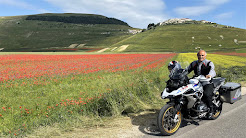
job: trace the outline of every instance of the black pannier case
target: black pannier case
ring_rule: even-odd
[[[230,103],[232,104],[237,101],[241,99],[241,84],[239,83],[227,82],[227,83],[221,86],[219,90],[220,94],[220,97],[223,102]]]

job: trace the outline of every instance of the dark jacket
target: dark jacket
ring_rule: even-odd
[[[197,61],[199,60],[195,61],[194,61],[189,65],[188,70],[189,73],[194,70],[194,74],[197,75],[202,75],[206,76],[207,75],[212,75],[210,76],[215,77],[216,75],[216,73],[214,69],[214,65],[213,62],[210,61],[206,59],[204,60],[200,63]]]

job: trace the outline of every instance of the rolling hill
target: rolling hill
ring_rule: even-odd
[[[129,29],[134,29],[124,22],[117,19],[105,17],[105,16],[89,14],[76,14],[69,13],[65,14],[48,14],[30,15],[24,16],[4,17],[0,17],[0,48],[4,48],[3,51],[51,51],[49,50],[55,51],[59,49],[69,48],[71,51],[71,48],[80,48],[83,52],[83,48],[96,48],[105,47],[113,44],[128,37],[134,35],[131,33],[129,33]]]
[[[211,52],[220,51],[246,51],[246,30],[238,28],[230,27],[213,23],[202,23],[202,21],[197,21],[189,19],[189,21],[185,23],[173,24],[171,19],[166,23],[160,23],[156,25],[152,24],[149,25],[147,30],[141,32],[141,29],[133,28],[124,22],[114,18],[109,18],[101,15],[87,14],[75,14],[73,13],[57,14],[50,13],[48,14],[28,15],[24,16],[4,17],[0,17],[0,50],[5,51],[91,51],[106,48],[105,52],[117,52],[121,51],[126,52],[194,52],[201,48]]]
[[[112,48],[117,47],[123,45],[129,45],[125,52],[191,52],[196,51],[199,49],[204,49],[208,51],[231,51],[244,49],[245,52],[246,44],[246,30],[244,29],[229,27],[229,28],[222,25],[214,24],[179,24],[175,25],[160,25],[156,27],[146,31],[125,39],[112,46]]]

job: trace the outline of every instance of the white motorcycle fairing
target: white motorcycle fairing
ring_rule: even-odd
[[[211,77],[210,79],[206,79],[205,76],[201,75],[200,76],[193,78],[195,79],[190,79],[189,82],[190,84],[181,87],[176,90],[173,91],[169,93],[168,91],[167,93],[167,88],[165,88],[161,96],[162,99],[164,99],[168,97],[172,96],[174,97],[178,95],[182,95],[186,93],[187,91],[192,90],[195,92],[201,91],[202,93],[203,91],[202,83],[207,82],[211,80]]]
[[[170,93],[167,92],[167,88],[165,88],[162,94],[161,98],[164,99],[169,96],[174,96],[181,95],[188,91],[188,90],[193,89],[195,92],[195,87],[199,87],[198,84],[188,84],[187,86],[183,86],[178,89],[173,91]]]

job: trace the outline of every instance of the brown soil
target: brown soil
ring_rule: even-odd
[[[77,128],[71,129],[71,131],[63,132],[58,129],[58,127],[51,127],[49,126],[40,128],[35,132],[30,135],[26,136],[29,137],[50,137],[54,138],[63,137],[70,138],[74,137],[85,138],[134,138],[140,137],[147,134],[152,135],[157,135],[159,134],[158,129],[156,124],[157,116],[159,111],[151,110],[153,111],[146,111],[136,114],[132,114],[128,116],[124,117],[119,117],[103,122],[104,125],[96,127],[79,129]]]

